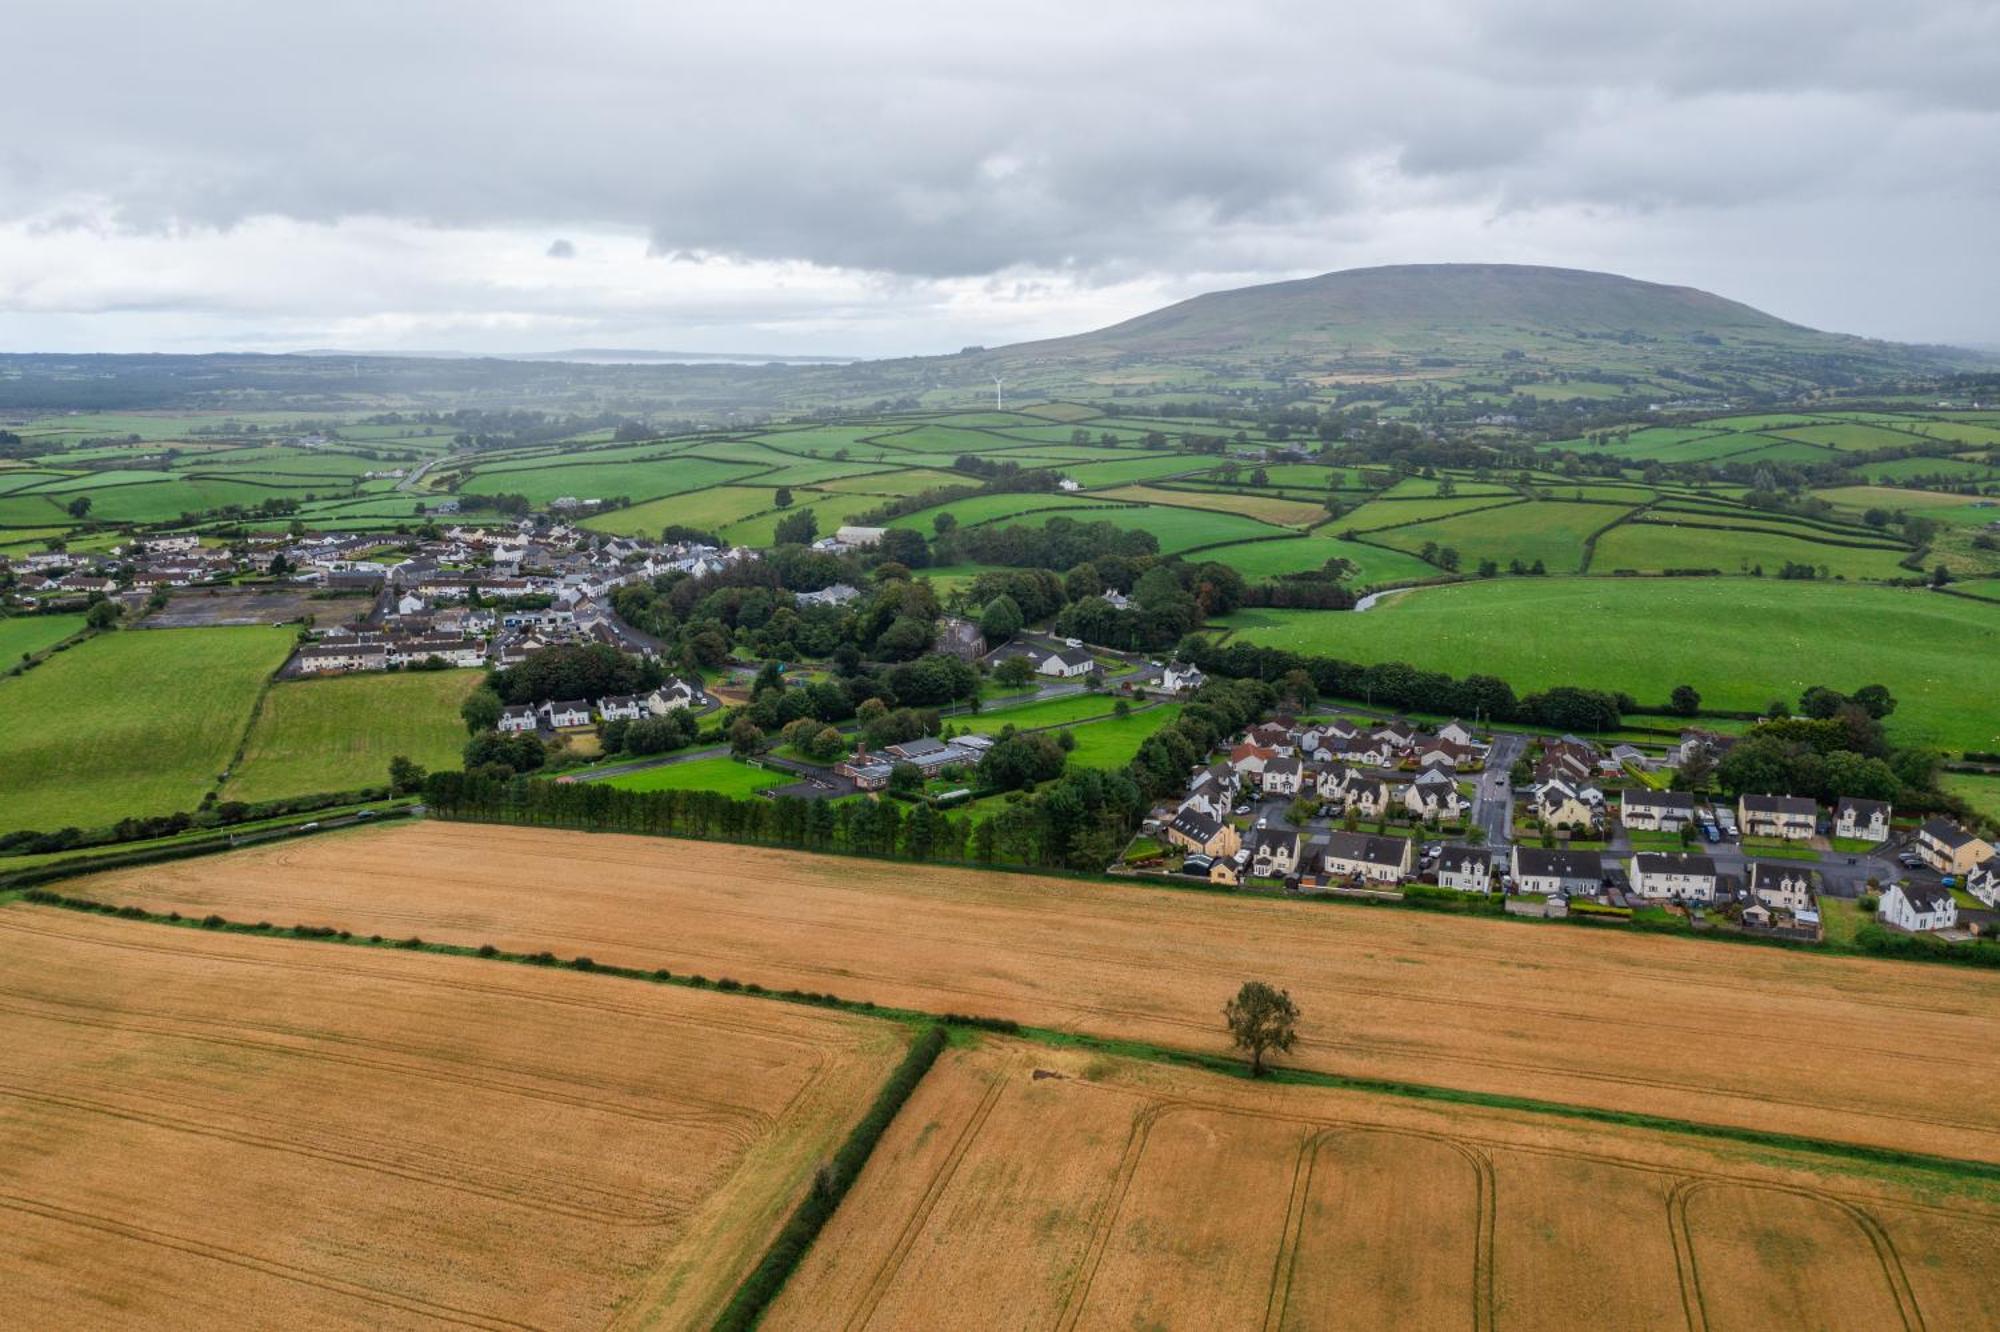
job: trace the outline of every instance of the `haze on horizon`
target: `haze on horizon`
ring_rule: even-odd
[[[2000,274],[1990,227],[2000,196],[2000,7],[1990,3],[1713,0],[1649,9],[1560,0],[1422,0],[1388,10],[1289,3],[1016,5],[975,14],[923,4],[593,5],[587,14],[524,4],[355,3],[326,7],[78,0],[13,13],[0,113],[15,131],[0,149],[0,351],[418,350],[531,351],[583,347],[864,356],[928,353],[1080,332],[1204,291],[1370,264],[1467,261],[1555,264],[1700,287],[1809,326],[1895,339],[2000,345]]]

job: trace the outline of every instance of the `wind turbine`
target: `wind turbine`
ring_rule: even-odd
[[[995,387],[995,393],[996,411],[1004,410],[1002,394],[1003,378],[996,375],[993,379]]]

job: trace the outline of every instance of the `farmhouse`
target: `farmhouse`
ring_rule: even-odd
[[[1396,883],[1409,876],[1412,869],[1413,855],[1411,842],[1402,838],[1335,831],[1329,834],[1326,841],[1315,848],[1308,860],[1317,859],[1321,878],[1326,881],[1347,878],[1356,878],[1385,883]]]
[[[1603,887],[1603,870],[1599,854],[1592,852],[1532,848],[1516,845],[1513,850],[1511,872],[1517,891],[1550,894],[1595,896]]]
[[[1747,887],[1754,898],[1769,908],[1797,913],[1811,909],[1813,899],[1810,870],[1800,865],[1768,862],[1752,862],[1747,867]]]
[[[1177,694],[1190,694],[1199,689],[1206,681],[1206,677],[1197,667],[1179,663],[1168,664],[1161,675],[1160,686],[1165,692]]]
[[[1622,825],[1629,829],[1645,831],[1678,832],[1694,822],[1695,799],[1692,793],[1642,790],[1627,790],[1621,797],[1620,813]]]
[[[1690,853],[1640,853],[1633,858],[1633,889],[1639,895],[1646,898],[1707,902],[1715,899],[1718,878],[1716,864],[1711,857]]]
[[[551,701],[543,703],[539,709],[545,725],[553,729],[587,726],[592,718],[587,700]]]
[[[1491,893],[1493,885],[1493,853],[1490,849],[1448,845],[1442,852],[1437,872],[1439,886],[1465,892]]]
[[[1914,846],[1917,853],[1930,867],[1942,874],[1963,875],[1995,854],[1995,848],[1954,822],[1940,817],[1928,820],[1920,827]]]
[[[1195,853],[1215,857],[1233,856],[1241,845],[1240,835],[1230,823],[1195,811],[1182,810],[1166,828],[1167,841]]]
[[[1934,931],[1951,928],[1957,921],[1957,904],[1950,891],[1941,887],[1908,886],[1898,883],[1889,886],[1881,895],[1877,916],[1884,923],[1912,932]]]
[[[1836,808],[1834,835],[1839,837],[1876,842],[1884,841],[1889,837],[1892,808],[1889,802],[1848,797],[1840,800]]]
[[[1744,794],[1739,797],[1738,819],[1742,835],[1770,837],[1786,840],[1808,840],[1816,832],[1817,804],[1811,798],[1760,794]]]

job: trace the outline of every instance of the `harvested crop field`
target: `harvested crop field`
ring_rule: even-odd
[[[2000,976],[1883,960],[1831,957],[1557,926],[853,860],[716,844],[429,821],[72,880],[63,891],[108,901],[246,920],[294,921],[566,955],[821,991],[935,1012],[971,1013],[1211,1052],[1225,1048],[1218,1009],[1247,976],[1288,986],[1310,1016],[1293,1062],[1325,1070],[2000,1162],[2000,1043],[1994,1040]]]
[[[903,1033],[886,1024],[689,990],[465,959],[176,929],[15,904],[0,909],[0,1026],[10,1058],[0,1102],[0,1284],[9,1292],[5,1322],[21,1327],[583,1327],[707,1324],[900,1056]]]
[[[1989,1182],[1939,1195],[1934,1182],[1780,1153],[1756,1154],[1624,1128],[1558,1122],[1499,1111],[1443,1110],[1364,1093],[1242,1082],[1103,1056],[994,1041],[941,1058],[879,1145],[858,1183],[773,1310],[768,1328],[935,1328],[943,1310],[978,1310],[982,1327],[1186,1327],[1877,1328],[1994,1326],[2000,1297],[1980,1274],[2000,1231],[2000,1188]]]

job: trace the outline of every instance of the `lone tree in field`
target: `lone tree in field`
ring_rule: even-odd
[[[1246,981],[1223,1011],[1234,1045],[1250,1056],[1252,1077],[1262,1076],[1266,1051],[1289,1052],[1295,1043],[1299,1011],[1285,990],[1276,989],[1260,981]]]

